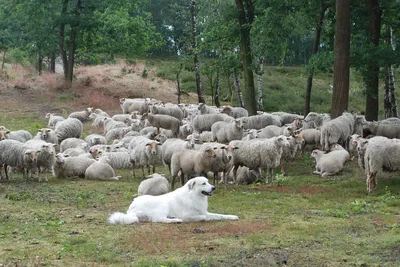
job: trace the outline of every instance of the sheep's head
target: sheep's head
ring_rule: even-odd
[[[205,105],[205,103],[199,103],[198,106],[198,110],[202,110]]]
[[[157,147],[162,145],[160,144],[162,143],[160,143],[156,141],[152,141],[154,142],[150,142],[146,144],[147,148],[148,149],[150,154],[155,155],[157,154]]]
[[[242,120],[240,119],[235,119],[234,122],[236,126],[237,130],[238,128],[239,130],[244,128],[244,125]]]
[[[9,135],[10,131],[6,130],[8,131],[0,130],[0,141],[7,139],[8,139],[7,136],[8,133]]]
[[[235,146],[235,147],[231,144],[227,145],[229,146],[221,146],[220,149],[222,149],[224,157],[225,158],[229,161],[232,160],[233,156],[233,151],[237,149],[238,149],[240,148]]]
[[[26,150],[25,153],[25,160],[29,163],[35,163],[37,160],[37,155],[42,151],[38,150],[39,151],[31,150]]]
[[[224,113],[229,114],[232,110],[233,109],[229,106],[223,106],[221,112],[222,113]]]

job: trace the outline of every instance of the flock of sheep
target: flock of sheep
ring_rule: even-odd
[[[33,136],[26,130],[9,131],[6,126],[0,126],[0,181],[9,179],[8,172],[23,172],[25,178],[31,178],[35,173],[39,181],[47,181],[49,171],[58,179],[77,176],[88,179],[109,180],[120,180],[115,174],[115,169],[128,168],[134,169],[141,168],[143,177],[145,176],[144,167],[148,168],[148,174],[153,173],[151,178],[143,181],[137,193],[157,195],[168,192],[169,182],[163,175],[157,174],[155,168],[163,164],[169,167],[171,187],[174,188],[175,179],[180,178],[182,185],[185,180],[185,174],[188,178],[194,175],[208,175],[221,182],[247,184],[255,182],[264,176],[266,184],[270,176],[272,183],[275,168],[280,167],[282,174],[285,174],[285,162],[294,159],[297,153],[302,153],[306,147],[312,147],[311,157],[315,160],[315,173],[324,177],[336,174],[342,170],[345,163],[353,157],[357,155],[360,167],[364,169],[369,193],[375,189],[377,182],[377,173],[383,170],[395,171],[400,169],[400,118],[391,118],[377,122],[366,122],[363,116],[346,113],[332,120],[329,115],[311,112],[305,117],[284,112],[264,113],[249,117],[245,108],[226,106],[220,108],[212,107],[202,103],[182,105],[164,104],[154,99],[127,99],[123,98],[119,102],[123,113],[112,116],[100,109],[87,108],[83,111],[73,112],[67,118],[47,113],[48,125]],[[94,133],[82,138],[83,124],[90,121]]]

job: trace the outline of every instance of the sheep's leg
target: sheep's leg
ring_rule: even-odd
[[[172,176],[171,181],[171,191],[174,190],[175,176]]]
[[[214,172],[213,175],[214,181],[213,179],[213,184],[216,185],[217,175],[218,177],[218,172]]]
[[[274,169],[272,168],[270,168],[271,178],[271,184],[275,183],[274,182]]]
[[[285,166],[285,161],[282,159],[281,158],[280,165],[281,173],[284,177],[286,175],[285,172],[285,168],[284,170]]]
[[[267,168],[265,169],[266,177],[265,183],[268,184],[268,183],[269,169]]]
[[[181,185],[183,186],[185,181],[184,174],[181,170],[180,178],[181,180]],[[189,178],[188,179],[189,181]]]
[[[376,174],[378,173],[374,172],[372,173],[370,172],[367,178],[368,192],[371,193],[375,188],[377,183],[376,182]]]
[[[152,174],[151,173],[151,169],[150,165],[147,165],[148,175]]]
[[[238,165],[235,165],[233,169],[233,177],[234,181],[232,181],[236,184],[237,175],[237,171],[239,167]]]
[[[155,172],[155,166],[154,164],[152,169],[153,175]]]
[[[142,171],[142,175],[144,179],[145,177],[144,166],[142,165],[141,167]]]
[[[322,172],[324,173],[321,173],[321,177],[325,177],[335,175],[335,173],[326,172]]]

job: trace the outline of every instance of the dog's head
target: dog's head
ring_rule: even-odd
[[[213,191],[216,189],[215,186],[211,185],[208,181],[208,179],[204,177],[196,177],[191,179],[190,179],[185,186],[187,186],[189,190],[194,191],[199,194],[201,194],[207,196],[211,196]]]

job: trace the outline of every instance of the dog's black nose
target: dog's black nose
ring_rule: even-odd
[[[212,190],[213,192],[216,188],[214,185],[212,188]]]

